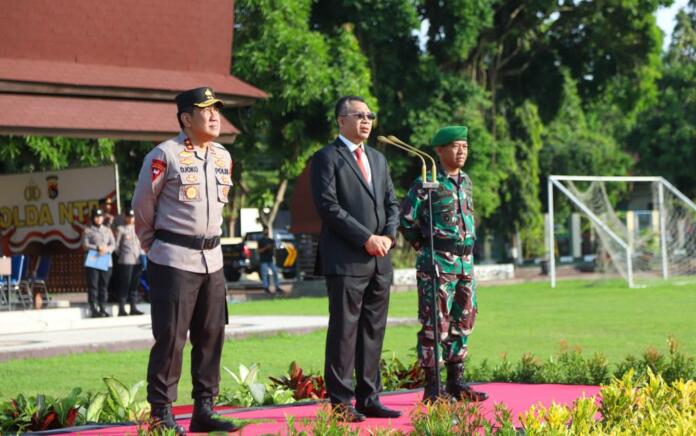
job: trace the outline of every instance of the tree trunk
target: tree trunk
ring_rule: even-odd
[[[280,179],[278,187],[271,210],[267,218],[264,215],[262,209],[259,215],[263,224],[272,232],[274,222],[281,204],[284,200],[288,184],[288,179],[284,177]]]

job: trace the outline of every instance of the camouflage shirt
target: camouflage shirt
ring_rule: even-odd
[[[440,186],[433,193],[432,207],[434,218],[435,260],[442,273],[473,275],[473,254],[459,255],[450,251],[438,249],[438,241],[450,241],[457,245],[466,247],[471,254],[475,240],[474,210],[472,192],[473,187],[470,178],[462,171],[456,176],[447,176],[440,167],[436,176]],[[416,269],[425,271],[429,263],[429,239],[430,233],[427,191],[421,187],[420,176],[412,185],[401,205],[400,230],[404,237],[417,251]]]

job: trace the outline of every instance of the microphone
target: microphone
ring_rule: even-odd
[[[427,181],[427,166],[425,161],[422,156],[419,152],[415,150],[399,144],[396,142],[383,136],[378,136],[377,139],[380,142],[391,145],[397,148],[404,150],[410,154],[415,156],[420,159],[422,164],[421,173],[422,180],[425,182]]]
[[[431,162],[431,180],[429,183],[424,175],[423,180],[424,187],[431,188],[438,188],[437,176],[436,163],[433,157],[419,149],[406,143],[393,135],[389,135],[388,139],[402,146],[406,147],[419,155],[427,157]]]

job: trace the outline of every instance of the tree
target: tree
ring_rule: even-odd
[[[630,133],[627,140],[629,148],[637,154],[637,168],[641,174],[664,176],[692,198],[696,197],[696,174],[693,169],[693,163],[696,159],[696,2],[692,0],[687,8],[677,14],[676,23],[670,47],[665,57],[665,65],[662,78],[658,81],[659,97],[655,104],[640,113],[635,127]]]
[[[271,170],[275,177],[255,181],[254,186],[240,179],[241,188],[246,190],[259,209],[270,208],[270,213],[260,215],[264,224],[271,227],[288,188],[288,183],[301,173],[312,154],[328,141],[334,131],[333,104],[339,96],[351,94],[364,96],[371,108],[377,109],[377,102],[369,92],[371,80],[366,58],[361,52],[351,26],[343,26],[325,34],[310,29],[309,22],[312,0],[283,1],[279,0],[243,0],[235,3],[236,26],[234,74],[269,92],[269,98],[259,102],[249,110],[233,115],[243,132],[235,149],[235,157],[241,157],[243,162],[260,161],[259,156],[265,156],[277,170]]]
[[[542,201],[545,208],[547,207],[546,198],[546,178],[551,174],[564,175],[614,175],[619,176],[627,174],[633,161],[620,147],[616,140],[603,132],[603,127],[594,120],[588,120],[582,106],[577,90],[577,85],[568,72],[563,72],[564,82],[561,98],[561,103],[557,116],[547,127],[542,135],[544,144],[540,152],[539,158]],[[558,215],[562,217],[570,209],[563,209]]]
[[[10,173],[55,170],[73,166],[92,166],[112,162],[112,158],[115,141],[107,139],[81,139],[58,137],[28,136],[9,136],[0,138],[0,173]]]

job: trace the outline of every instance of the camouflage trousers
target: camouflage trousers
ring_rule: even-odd
[[[477,313],[476,286],[473,276],[441,273],[439,279],[439,286],[437,290],[437,302],[439,326],[439,343],[441,352],[440,357],[447,363],[458,363],[463,362],[467,355],[467,345],[468,337],[472,332]],[[432,291],[433,281],[430,274],[418,270],[417,275],[419,318],[422,327],[417,336],[418,344],[418,357],[422,367],[435,367],[435,344],[431,313]]]

